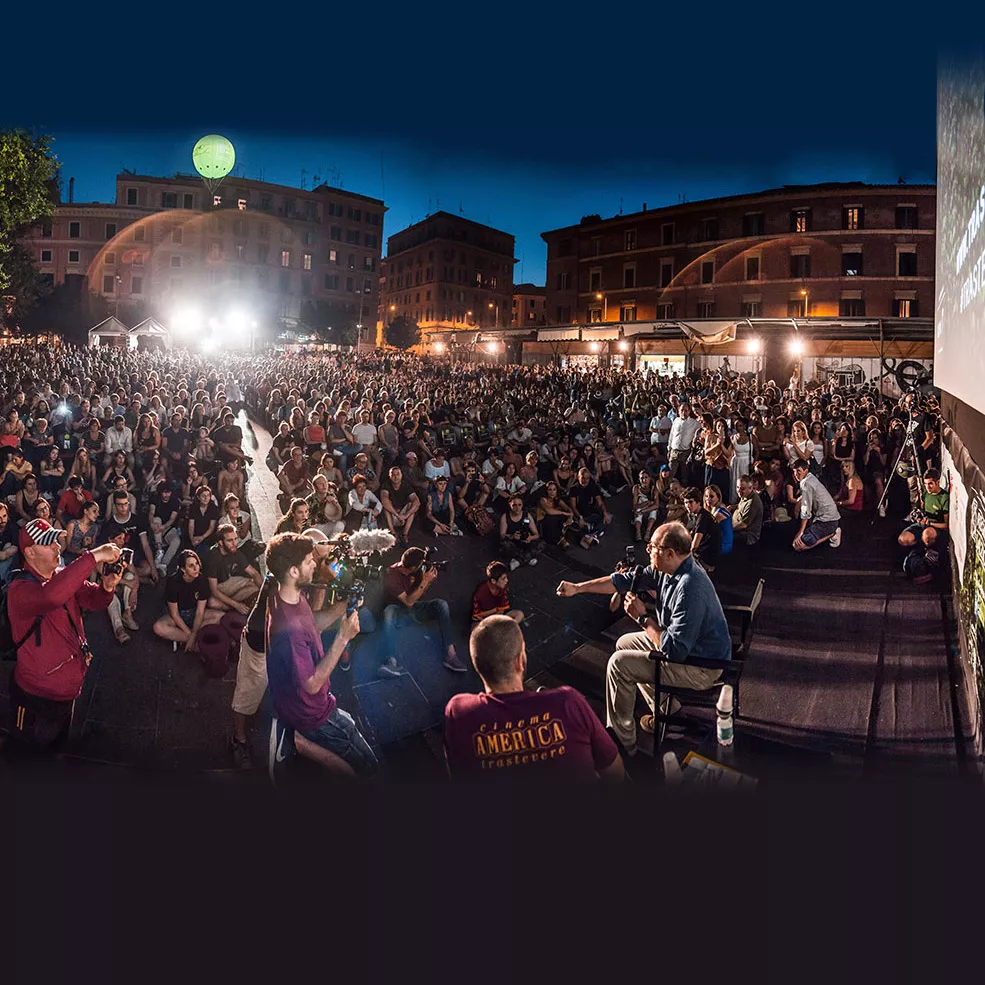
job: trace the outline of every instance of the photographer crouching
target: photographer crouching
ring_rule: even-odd
[[[443,666],[451,671],[463,673],[468,670],[458,657],[452,640],[450,614],[447,601],[439,598],[422,601],[422,596],[437,578],[439,568],[448,562],[427,562],[428,553],[421,548],[412,547],[405,550],[400,560],[387,569],[385,579],[387,603],[383,616],[383,628],[386,651],[386,656],[379,672],[381,676],[400,676],[404,673],[397,660],[397,631],[415,622],[419,625],[436,622],[439,626],[444,654]]]
[[[121,551],[117,545],[110,542],[84,554],[59,571],[60,551],[59,532],[43,519],[35,519],[21,530],[18,541],[25,567],[14,574],[7,595],[8,619],[17,660],[10,686],[10,702],[13,719],[11,737],[36,748],[51,750],[68,739],[75,705],[93,656],[85,636],[81,608],[94,611],[107,609],[114,598],[123,571],[104,573],[98,585],[86,581],[99,564],[119,562]]]

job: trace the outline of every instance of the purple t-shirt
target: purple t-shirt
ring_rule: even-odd
[[[447,764],[452,777],[492,774],[527,778],[550,773],[563,777],[591,777],[612,764],[618,755],[617,747],[583,696],[573,689],[567,686],[545,691],[523,691],[507,694],[458,694],[446,705],[444,739]]]
[[[303,596],[297,604],[286,604],[275,591],[269,597],[266,662],[269,688],[277,716],[283,724],[292,728],[306,730],[315,729],[325,722],[335,708],[336,700],[327,682],[316,694],[309,694],[304,688],[303,683],[309,679],[324,655],[321,639],[316,630],[310,606]]]

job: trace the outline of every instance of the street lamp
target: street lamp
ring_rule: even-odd
[[[607,296],[600,292],[595,293],[595,299],[603,301],[603,323],[607,322]]]
[[[488,307],[491,309],[495,309],[495,314],[494,327],[498,327],[499,315],[499,307],[498,302],[489,302]]]
[[[800,292],[804,299],[804,317],[807,318],[809,311],[809,295],[807,290],[804,289]]]

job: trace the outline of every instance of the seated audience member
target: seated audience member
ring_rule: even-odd
[[[242,502],[246,500],[246,479],[240,459],[230,458],[224,464],[218,474],[217,481],[217,497],[220,502],[224,502],[227,495],[234,494]]]
[[[640,471],[638,475],[638,481],[633,487],[633,522],[635,529],[635,539],[638,543],[644,539],[648,542],[659,516],[659,508],[658,495],[652,476],[646,471]],[[647,524],[644,535],[643,526],[644,520]]]
[[[247,464],[252,464],[252,458],[246,455],[242,447],[243,435],[242,429],[235,422],[235,417],[231,411],[224,411],[221,417],[221,423],[211,431],[211,437],[215,444],[216,456],[220,462],[226,462],[234,458],[240,461],[240,468]]]
[[[208,479],[195,464],[189,464],[186,470],[184,479],[181,485],[180,501],[183,509],[190,510],[197,504],[197,492],[203,488],[208,489]]]
[[[749,475],[742,475],[737,482],[738,503],[732,508],[732,526],[734,543],[752,546],[759,542],[762,532],[764,511],[762,498],[756,493]]]
[[[209,608],[217,610],[233,610],[247,616],[262,586],[262,578],[244,554],[238,550],[236,529],[230,523],[219,527],[217,543],[206,554],[202,568],[208,581],[210,595],[208,603]]]
[[[426,499],[430,488],[430,484],[418,464],[418,456],[414,451],[408,451],[405,457],[405,464],[402,468],[404,480],[408,482],[413,491],[417,494],[419,500],[422,504]]]
[[[140,581],[135,564],[124,564],[113,597],[110,601],[106,610],[117,641],[121,646],[130,642],[131,638],[127,630],[137,631],[141,627],[135,622],[134,613],[138,603]],[[115,527],[111,532],[107,532],[107,525],[103,527],[102,537],[104,544],[112,544],[122,550],[128,545],[129,537],[125,529]],[[110,573],[105,571],[105,561],[98,561],[95,566],[95,574],[101,579]]]
[[[544,548],[538,528],[531,514],[526,510],[523,498],[516,494],[510,501],[509,508],[500,519],[499,530],[501,550],[510,558],[510,569],[514,570],[524,563],[533,566],[537,564],[537,554]]]
[[[56,512],[63,526],[67,528],[69,521],[80,518],[86,505],[93,502],[93,496],[83,488],[82,478],[78,476],[70,476],[66,487],[58,501]],[[96,508],[98,517],[98,503]]]
[[[436,579],[439,571],[432,566],[425,566],[426,553],[420,548],[412,547],[405,550],[399,561],[387,568],[385,574],[386,605],[383,616],[383,630],[387,656],[379,672],[385,676],[399,676],[402,672],[398,665],[397,641],[399,630],[412,622],[419,624],[438,624],[444,653],[443,666],[452,671],[464,673],[468,670],[458,657],[452,637],[450,614],[448,604],[444,599],[436,598],[423,601],[422,596]]]
[[[222,611],[207,608],[210,595],[208,580],[202,573],[201,560],[194,550],[183,550],[180,555],[176,571],[167,579],[165,591],[166,614],[160,617],[153,625],[153,631],[158,637],[174,642],[183,643],[185,651],[192,652],[197,651],[197,634],[202,627],[219,621],[222,617]]]
[[[57,448],[53,446],[47,446],[40,463],[40,486],[42,494],[53,501],[57,500],[63,489],[65,468]]]
[[[278,471],[277,476],[281,491],[279,498],[280,507],[286,514],[290,501],[308,496],[313,490],[310,479],[310,467],[299,444],[292,447],[289,460]]]
[[[336,457],[330,452],[326,452],[321,458],[320,464],[317,474],[325,477],[331,485],[335,486],[337,492],[345,486],[345,478],[338,466]]]
[[[6,502],[0,500],[0,585],[4,586],[9,582],[11,574],[17,567],[20,559],[19,548],[19,528],[16,522],[10,514],[10,509]]]
[[[21,489],[28,475],[33,475],[33,466],[25,457],[24,450],[20,447],[16,447],[11,450],[11,454],[5,465],[2,482],[0,482],[0,496],[7,497],[9,503]]]
[[[168,481],[160,485],[150,499],[148,506],[149,529],[155,552],[155,565],[160,572],[166,573],[173,559],[181,548],[180,505],[173,487]]]
[[[601,778],[608,781],[621,781],[625,772],[618,749],[583,696],[569,686],[531,691],[523,689],[528,663],[521,629],[513,619],[495,614],[481,621],[470,636],[471,659],[484,685],[483,694],[458,694],[449,701],[445,711],[444,743],[448,771],[453,778],[492,776],[523,780],[540,780],[549,776],[574,780]],[[528,723],[514,729],[512,723]]]
[[[346,479],[350,488],[354,486],[356,476],[360,475],[365,479],[367,487],[374,495],[378,494],[380,487],[380,480],[376,472],[371,468],[369,456],[364,452],[358,452],[353,458],[353,463],[346,471]]]
[[[838,547],[841,542],[840,514],[838,508],[830,494],[817,477],[810,473],[808,462],[799,458],[792,466],[793,476],[799,484],[801,492],[799,506],[799,530],[793,542],[794,550],[801,551],[812,549],[822,543],[828,542],[831,547]]]
[[[247,511],[242,510],[240,501],[234,494],[230,493],[223,498],[223,511],[219,519],[219,527],[230,523],[237,531],[237,548],[254,564],[262,555],[265,549],[265,545],[256,541],[252,538],[252,515]]]
[[[112,540],[122,549],[129,548],[134,552],[134,565],[136,573],[140,579],[148,579],[156,584],[159,578],[148,536],[148,527],[146,519],[132,509],[128,493],[123,490],[117,490],[112,497],[113,511],[110,517],[102,525],[100,533],[104,542]],[[121,543],[117,537],[125,533],[125,537]]]
[[[721,536],[720,557],[731,553],[734,536],[730,512],[722,503],[720,491],[716,485],[712,484],[705,488],[703,496],[703,506],[712,516],[719,527]]]
[[[591,471],[586,467],[581,467],[577,474],[577,481],[573,486],[569,501],[581,538],[580,544],[583,549],[587,549],[593,544],[597,544],[605,526],[611,523],[612,518],[605,504],[601,489],[592,477]]]
[[[113,484],[106,499],[106,504],[104,512],[104,519],[109,519],[113,509],[113,494],[117,491],[123,491],[127,493],[128,501],[132,512],[137,512],[138,508],[137,498],[133,493],[128,490],[126,479],[121,476],[117,476],[112,480]]]
[[[295,499],[291,503],[288,511],[278,522],[275,528],[275,534],[290,532],[301,534],[310,524],[310,512],[307,501],[303,499]]]
[[[368,457],[369,463],[366,468],[373,470],[373,476],[379,474],[382,468],[382,459],[378,444],[378,434],[377,429],[372,422],[372,410],[365,408],[357,412],[358,422],[351,429],[355,442],[360,445]],[[379,486],[375,487],[371,486],[375,492]]]
[[[368,487],[365,477],[357,474],[353,480],[353,485],[348,494],[348,509],[344,523],[345,529],[350,532],[362,529],[376,529],[378,519],[383,510],[382,503]]]
[[[92,549],[98,542],[100,530],[99,519],[99,507],[97,503],[90,501],[85,503],[78,518],[69,520],[65,527],[66,535],[62,549],[66,565],[87,551]]]
[[[503,562],[493,561],[486,567],[486,579],[475,590],[472,597],[472,623],[476,625],[490,615],[506,615],[519,624],[524,620],[524,613],[517,609],[511,609],[508,591],[509,570]]]
[[[442,536],[461,536],[462,532],[455,523],[455,510],[454,499],[448,487],[449,479],[442,475],[438,475],[434,481],[425,503],[425,515],[427,522],[435,537]]]
[[[922,510],[917,514],[919,519],[906,527],[899,535],[898,542],[902,547],[909,549],[916,547],[934,548],[941,556],[947,547],[948,539],[949,511],[949,491],[943,490],[940,484],[940,471],[931,467],[924,472],[924,490],[922,500]]]
[[[330,689],[330,678],[348,642],[359,633],[358,615],[354,612],[342,618],[339,631],[329,652],[325,655],[319,630],[345,613],[345,601],[314,615],[300,586],[311,581],[315,567],[312,541],[297,534],[285,533],[272,538],[267,547],[266,566],[277,582],[268,599],[269,613],[266,670],[274,710],[282,726],[295,730],[295,745],[299,753],[334,771],[350,775],[369,776],[379,767],[375,755],[350,716],[339,707]]]
[[[542,486],[536,512],[536,520],[544,542],[564,549],[569,546],[566,536],[568,530],[574,521],[573,511],[566,501],[562,499],[556,482],[552,478]]]
[[[642,631],[620,636],[606,670],[606,722],[630,757],[638,751],[635,709],[637,688],[653,712],[655,704],[653,651],[658,651],[671,662],[660,662],[660,680],[663,685],[700,690],[711,688],[720,678],[721,670],[690,665],[692,658],[728,662],[732,656],[732,644],[724,612],[711,581],[692,555],[690,534],[681,523],[667,523],[657,528],[648,546],[650,564],[639,573],[619,572],[583,583],[560,582],[556,594],[563,598],[585,593],[609,595],[614,591],[624,595],[624,611],[641,626]],[[665,694],[661,703],[661,714],[674,714],[676,701]],[[639,724],[647,733],[655,730],[654,714],[643,716]],[[652,617],[648,612],[646,602],[653,591],[658,602]],[[690,502],[700,507],[696,498]]]
[[[108,467],[112,462],[116,453],[120,451],[124,452],[127,465],[132,469],[134,465],[134,458],[133,431],[127,426],[124,415],[115,415],[113,422],[113,426],[108,428],[104,435],[104,457],[103,464]]]
[[[404,478],[402,469],[395,465],[388,470],[388,480],[381,490],[381,501],[383,508],[383,515],[388,528],[398,539],[399,543],[406,546],[414,520],[420,508],[420,500]]]
[[[451,471],[450,464],[447,460],[444,448],[439,447],[435,449],[433,457],[426,462],[424,468],[424,474],[427,479],[433,483],[438,476],[443,476],[450,480],[451,476]]]
[[[703,505],[703,491],[697,487],[689,487],[684,494],[684,501],[689,517],[687,527],[692,536],[691,551],[696,559],[706,571],[713,571],[721,551],[721,531],[713,516]]]
[[[198,488],[195,494],[195,503],[190,507],[186,524],[186,532],[189,545],[203,558],[214,542],[219,520],[219,509],[213,498],[211,489],[206,485]]]
[[[291,431],[290,424],[286,421],[280,421],[278,425],[278,433],[272,438],[271,448],[266,460],[269,469],[276,473],[290,458],[290,451],[295,443],[295,438]],[[324,463],[324,454],[321,459]]]
[[[457,488],[455,497],[456,515],[462,515],[479,535],[486,535],[492,528],[492,522],[486,510],[489,493],[488,486],[482,476],[478,466],[473,460],[464,463],[462,484]]]
[[[854,459],[850,459],[842,462],[842,484],[841,488],[834,498],[834,502],[847,512],[859,512],[863,509],[864,487],[863,481],[857,472]]]

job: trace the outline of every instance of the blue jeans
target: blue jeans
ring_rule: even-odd
[[[397,658],[397,633],[400,628],[408,626],[412,623],[419,625],[437,622],[440,630],[443,650],[442,659],[447,653],[448,648],[453,642],[449,607],[444,599],[432,599],[427,601],[419,601],[409,608],[401,603],[387,605],[383,615],[383,625],[386,659]]]
[[[344,474],[350,463],[350,459],[363,450],[361,444],[340,444],[333,447],[333,453],[341,453],[339,464],[339,468]]]
[[[328,719],[314,730],[298,730],[305,738],[340,757],[351,767],[358,776],[364,777],[373,775],[378,770],[378,760],[369,744],[359,731],[352,717],[337,705]]]

